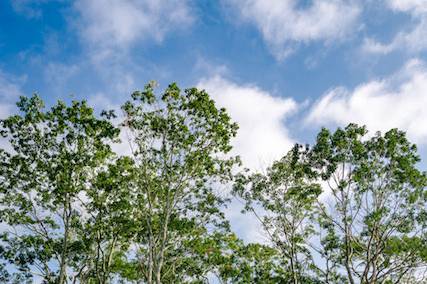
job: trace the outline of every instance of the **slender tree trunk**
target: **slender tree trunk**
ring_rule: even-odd
[[[299,283],[298,278],[296,264],[297,261],[296,256],[294,242],[294,233],[292,230],[291,237],[291,259],[290,257],[291,264],[292,276],[293,280],[293,284],[297,284]]]
[[[325,278],[325,282],[328,284],[329,282],[329,274],[330,270],[329,265],[329,258],[327,254],[326,257],[326,269]]]
[[[152,284],[153,282],[153,270],[154,270],[153,266],[154,252],[153,254],[154,248],[154,246],[152,238],[153,238],[150,224],[150,220],[147,220],[147,224],[149,229],[148,240],[148,262],[147,267],[145,264],[143,258],[140,263],[141,269],[144,272],[144,270],[147,269],[145,274],[144,274],[146,278],[146,282],[148,284]],[[141,283],[145,283],[145,282],[141,282]]]
[[[351,263],[352,250],[350,242],[350,229],[347,218],[347,205],[348,197],[341,188],[340,193],[341,191],[341,196],[342,208],[341,208],[343,216],[343,223],[345,232],[344,233],[345,258],[345,266],[350,284],[355,284],[352,271],[350,261]]]
[[[64,221],[64,239],[62,249],[61,259],[60,263],[59,284],[65,284],[66,282],[66,274],[67,260],[68,248],[69,230],[70,212],[69,214],[70,208],[70,204],[69,195],[68,197],[67,195],[66,200],[64,207],[63,219]]]
[[[157,265],[155,274],[156,278],[156,284],[161,284],[161,271],[163,266],[164,258],[164,254],[166,246],[166,244],[168,236],[168,226],[170,215],[170,206],[168,205],[166,210],[167,212],[165,218],[162,235],[162,241],[157,260]]]
[[[297,275],[294,261],[291,259],[292,272],[293,278],[293,284],[298,284],[298,277]]]

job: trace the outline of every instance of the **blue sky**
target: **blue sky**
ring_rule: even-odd
[[[207,89],[220,105],[226,107],[241,128],[235,143],[234,153],[241,155],[247,166],[258,170],[284,154],[294,142],[310,143],[321,126],[334,127],[352,122],[366,124],[372,132],[397,127],[408,132],[410,139],[418,144],[423,158],[427,152],[427,0],[268,0],[78,0],[0,0],[0,118],[16,112],[13,106],[19,95],[29,95],[37,91],[49,104],[57,100],[87,99],[99,109],[115,107],[127,99],[132,91],[140,89],[150,80],[158,80],[161,90],[175,80],[182,88],[196,86]]]

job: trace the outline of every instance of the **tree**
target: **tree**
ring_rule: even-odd
[[[234,193],[245,201],[245,211],[254,215],[260,222],[274,248],[278,253],[280,261],[288,272],[288,283],[344,283],[399,283],[403,281],[421,281],[423,277],[422,271],[427,267],[427,210],[427,175],[416,167],[419,160],[415,146],[406,139],[404,132],[393,129],[383,135],[380,133],[368,138],[366,128],[351,124],[344,129],[338,129],[334,134],[323,128],[319,134],[315,146],[304,149],[297,144],[284,158],[272,164],[265,174],[240,174],[235,185]],[[324,192],[321,197],[321,184]]]
[[[132,244],[132,236],[136,229],[132,217],[134,211],[131,205],[131,189],[134,185],[134,181],[135,169],[133,161],[128,157],[121,157],[108,165],[98,173],[91,186],[85,192],[87,201],[80,204],[88,216],[85,219],[82,230],[83,233],[81,237],[84,244],[84,249],[81,253],[84,257],[78,274],[78,278],[81,283],[109,283],[115,277],[119,277],[123,273],[121,265],[127,258],[126,252]]]
[[[219,251],[218,255],[215,259],[215,267],[218,272],[218,279],[220,279],[220,283],[237,283],[241,284],[258,283],[289,283],[287,267],[284,265],[279,251],[267,245],[256,243],[245,244],[234,235],[228,235],[224,240],[223,245]]]
[[[226,230],[228,225],[220,209],[225,200],[217,190],[219,184],[228,181],[233,176],[231,171],[238,159],[225,157],[231,149],[230,142],[237,130],[237,125],[233,123],[224,109],[218,109],[206,92],[191,88],[181,92],[176,84],[171,84],[162,95],[155,95],[154,90],[154,83],[149,83],[144,90],[132,93],[132,100],[125,103],[122,108],[126,117],[122,125],[129,135],[132,154],[136,169],[135,186],[131,191],[135,218],[135,227],[139,229],[134,236],[134,243],[137,248],[134,252],[140,273],[147,283],[165,283],[188,282],[205,277],[205,275],[197,275],[191,271],[194,267],[186,264],[187,256],[192,256],[192,243],[218,229]]]
[[[427,194],[426,190],[427,180],[426,173],[419,170],[416,166],[420,159],[416,151],[416,146],[407,140],[404,132],[393,129],[383,135],[379,132],[371,137],[367,136],[366,128],[351,124],[344,129],[339,129],[333,133],[325,129],[321,130],[314,145],[309,154],[310,163],[327,185],[328,198],[319,208],[319,213],[328,231],[328,241],[323,243],[328,251],[335,255],[334,259],[346,273],[346,277],[349,283],[398,283],[405,278],[412,277],[420,281],[418,273],[420,268],[427,267],[427,233],[426,229],[427,215]]]
[[[0,148],[0,216],[4,229],[1,235],[1,244],[0,255],[12,269],[13,278],[18,282],[31,282],[35,275],[46,283],[67,283],[71,280],[76,281],[80,271],[85,264],[87,245],[84,241],[85,211],[81,204],[91,201],[85,200],[87,191],[91,186],[97,173],[113,155],[109,145],[118,135],[118,130],[106,120],[96,118],[92,109],[84,102],[73,101],[70,107],[61,101],[45,112],[43,102],[37,95],[30,98],[21,97],[18,105],[22,115],[15,115],[0,121],[1,135],[8,140],[13,150],[8,152]]]
[[[318,196],[321,192],[320,186],[316,181],[316,176],[305,160],[307,159],[306,150],[302,146],[297,144],[288,154],[268,168],[266,174],[255,173],[248,176],[241,174],[237,180],[234,191],[236,195],[245,201],[245,211],[257,218],[271,243],[279,253],[281,262],[287,274],[287,283],[312,283],[312,278],[316,273],[311,254],[309,241],[314,233],[314,227],[312,221],[314,214],[314,206]]]
[[[120,129],[113,126],[110,120],[114,112],[102,112],[107,118],[97,117],[85,101],[73,101],[70,106],[60,101],[46,111],[40,97],[23,98],[17,103],[21,113],[0,121],[0,134],[11,145],[11,150],[0,149],[0,282],[27,283],[39,280],[43,283],[208,283],[213,278],[222,283],[408,283],[423,281],[427,265],[427,174],[418,168],[419,159],[416,146],[408,141],[404,132],[395,129],[369,136],[366,128],[351,124],[332,133],[326,129],[321,130],[313,147],[297,145],[264,173],[238,172],[239,158],[230,156],[231,140],[236,134],[237,126],[223,109],[219,109],[205,91],[192,88],[182,91],[173,83],[160,95],[154,93],[154,83],[149,83],[143,91],[137,91],[122,107],[124,114]],[[244,211],[257,218],[270,240],[267,244],[245,243],[232,233],[222,210],[227,203],[230,190],[221,190],[234,184],[232,193],[245,202]],[[130,156],[117,156],[109,146],[118,141],[119,131],[126,132],[132,152]]]

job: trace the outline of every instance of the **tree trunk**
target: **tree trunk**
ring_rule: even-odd
[[[69,198],[67,195],[66,200],[66,201],[64,205],[64,211],[63,215],[64,225],[64,238],[61,256],[60,267],[59,280],[58,284],[65,284],[66,282],[66,274],[68,247],[69,232],[70,206]]]

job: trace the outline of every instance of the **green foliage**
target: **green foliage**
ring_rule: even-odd
[[[324,242],[324,250],[335,257],[332,262],[345,268],[349,283],[374,283],[388,281],[396,283],[409,273],[417,273],[417,270],[425,266],[426,228],[426,213],[427,205],[425,196],[427,181],[426,173],[419,170],[417,164],[420,159],[416,152],[416,147],[407,140],[404,132],[393,129],[382,135],[378,133],[368,138],[366,128],[351,124],[332,133],[325,129],[319,133],[317,142],[309,153],[310,162],[324,181],[328,184],[329,198],[326,202],[333,205],[329,209],[325,206],[319,207],[319,217],[327,224],[328,238],[334,242]]]
[[[423,280],[422,270],[427,267],[427,174],[420,170],[416,146],[408,141],[404,132],[395,129],[370,136],[365,127],[351,124],[334,132],[322,128],[313,147],[296,145],[281,159],[275,162],[263,173],[241,171],[239,157],[230,157],[231,141],[239,129],[224,109],[218,107],[205,91],[192,88],[182,91],[173,83],[161,94],[155,93],[155,83],[151,82],[141,91],[134,92],[122,107],[123,117],[117,117],[113,111],[103,111],[99,118],[85,101],[74,101],[69,105],[60,101],[47,110],[39,96],[22,97],[18,103],[20,113],[0,121],[0,133],[12,150],[0,149],[0,283],[32,283],[38,279],[44,283],[208,283],[213,280],[220,283],[413,283]],[[253,214],[268,238],[267,243],[245,243],[232,232],[223,211],[229,200],[229,193],[244,201],[244,214]],[[128,139],[131,155],[119,156],[111,150],[111,144],[119,142],[120,131]],[[118,128],[109,119],[122,120]]]
[[[64,283],[68,277],[76,276],[84,259],[85,244],[81,237],[85,223],[84,213],[80,208],[81,200],[93,181],[97,172],[113,154],[108,143],[117,137],[118,131],[108,121],[96,118],[92,109],[84,102],[73,101],[70,107],[60,101],[48,111],[43,110],[44,104],[37,95],[30,98],[22,97],[17,105],[22,113],[0,121],[1,132],[4,138],[8,139],[13,150],[9,153],[1,149],[0,186],[1,220],[6,227],[1,236],[2,240],[1,255],[9,265],[16,265],[16,271],[12,277],[24,281],[38,275],[50,283]]]
[[[193,88],[182,91],[173,83],[160,95],[154,94],[154,86],[151,82],[143,91],[132,93],[132,100],[125,103],[122,108],[126,116],[122,125],[131,136],[129,142],[133,150],[132,157],[136,166],[135,185],[131,190],[133,212],[136,231],[133,240],[138,248],[133,253],[136,257],[134,261],[139,263],[140,274],[147,283],[170,283],[198,281],[206,275],[206,269],[194,253],[193,246],[207,238],[212,230],[228,230],[228,223],[224,218],[220,208],[226,201],[215,189],[218,184],[230,181],[232,177],[232,167],[239,161],[235,158],[224,158],[231,149],[230,142],[235,135],[237,128],[224,109],[218,109],[207,93]]]
[[[293,149],[279,161],[275,162],[267,171],[266,175],[257,173],[246,176],[242,174],[238,175],[234,190],[235,194],[245,201],[245,211],[251,213],[257,218],[268,235],[269,239],[280,254],[282,268],[289,273],[287,282],[296,283],[307,282],[309,278],[316,274],[317,268],[313,265],[312,256],[309,249],[308,241],[314,233],[314,227],[311,220],[314,216],[314,205],[321,190],[315,179],[316,175],[307,164],[306,155],[308,149],[296,144]]]

